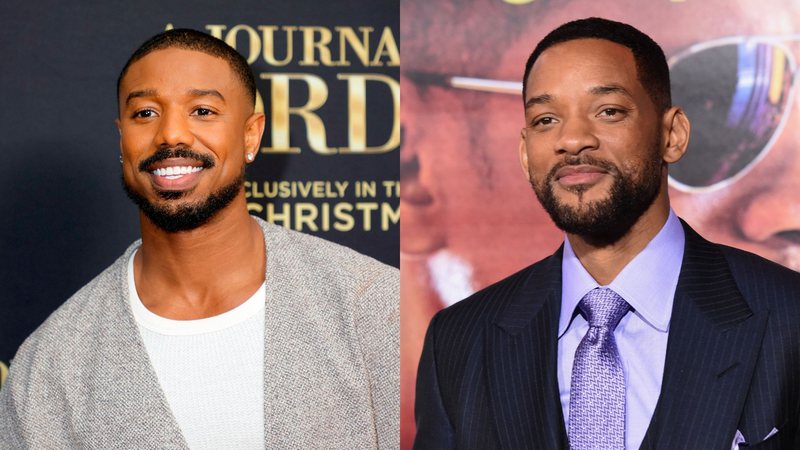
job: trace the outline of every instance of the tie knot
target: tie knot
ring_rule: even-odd
[[[583,297],[579,305],[579,307],[585,316],[587,321],[591,327],[609,327],[614,330],[622,318],[630,308],[629,304],[613,290],[606,288],[595,288]]]

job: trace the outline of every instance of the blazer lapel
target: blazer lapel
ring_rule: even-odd
[[[489,387],[489,402],[501,448],[546,448],[551,449],[568,448],[557,379],[557,330],[561,296],[561,270],[562,248],[552,256],[531,267],[529,276],[517,292],[512,293],[508,304],[489,328],[486,339],[486,363]]]
[[[728,264],[718,246],[703,239],[684,223],[686,246],[672,313],[662,387],[658,403],[641,448],[718,448],[723,441],[729,446],[735,433],[759,352],[768,314],[754,314],[740,293],[728,268]]]

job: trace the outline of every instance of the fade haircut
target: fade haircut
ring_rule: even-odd
[[[243,85],[251,102],[255,106],[256,90],[254,76],[245,58],[234,49],[223,41],[208,34],[192,29],[171,29],[158,34],[152,37],[145,42],[133,53],[124,66],[117,81],[117,97],[119,97],[121,82],[132,64],[138,61],[154,51],[170,48],[177,48],[201,52],[225,60],[229,65],[235,75]]]
[[[523,103],[526,95],[528,77],[535,62],[544,51],[557,44],[578,39],[601,39],[613,42],[630,49],[634,58],[638,80],[648,93],[658,112],[662,113],[671,107],[671,99],[669,69],[664,53],[660,46],[647,35],[630,25],[623,23],[595,17],[571,21],[562,25],[552,31],[540,41],[527,60],[523,80]]]

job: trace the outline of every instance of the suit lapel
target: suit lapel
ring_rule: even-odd
[[[489,387],[489,401],[499,440],[502,448],[546,448],[550,449],[567,448],[567,443],[557,381],[557,330],[561,296],[561,271],[562,249],[556,254],[531,267],[529,276],[517,291],[511,294],[510,302],[498,315],[486,336],[486,363]]]
[[[766,314],[754,314],[740,293],[728,268],[727,262],[717,246],[703,239],[684,223],[686,246],[672,313],[662,387],[658,403],[641,448],[718,448],[723,441],[728,445],[733,439],[758,355],[767,319]]]

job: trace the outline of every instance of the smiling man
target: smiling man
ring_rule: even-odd
[[[428,329],[417,378],[415,449],[545,448],[549,449],[732,448],[762,444],[771,448],[797,448],[800,444],[800,388],[795,377],[800,368],[800,274],[743,251],[705,241],[671,211],[668,193],[668,166],[684,158],[691,128],[683,110],[671,103],[669,71],[662,49],[649,37],[629,25],[593,17],[564,24],[547,35],[530,54],[523,78],[524,126],[518,148],[522,169],[541,204],[566,237],[556,253],[436,314]]]
[[[142,240],[134,243],[116,262],[67,301],[20,348],[0,398],[0,448],[393,448],[397,446],[399,396],[398,271],[340,246],[265,223],[247,213],[243,185],[245,168],[258,153],[265,124],[264,115],[254,111],[255,83],[246,61],[224,42],[194,30],[171,30],[151,38],[130,57],[118,80],[120,155],[125,190],[140,209]]]

